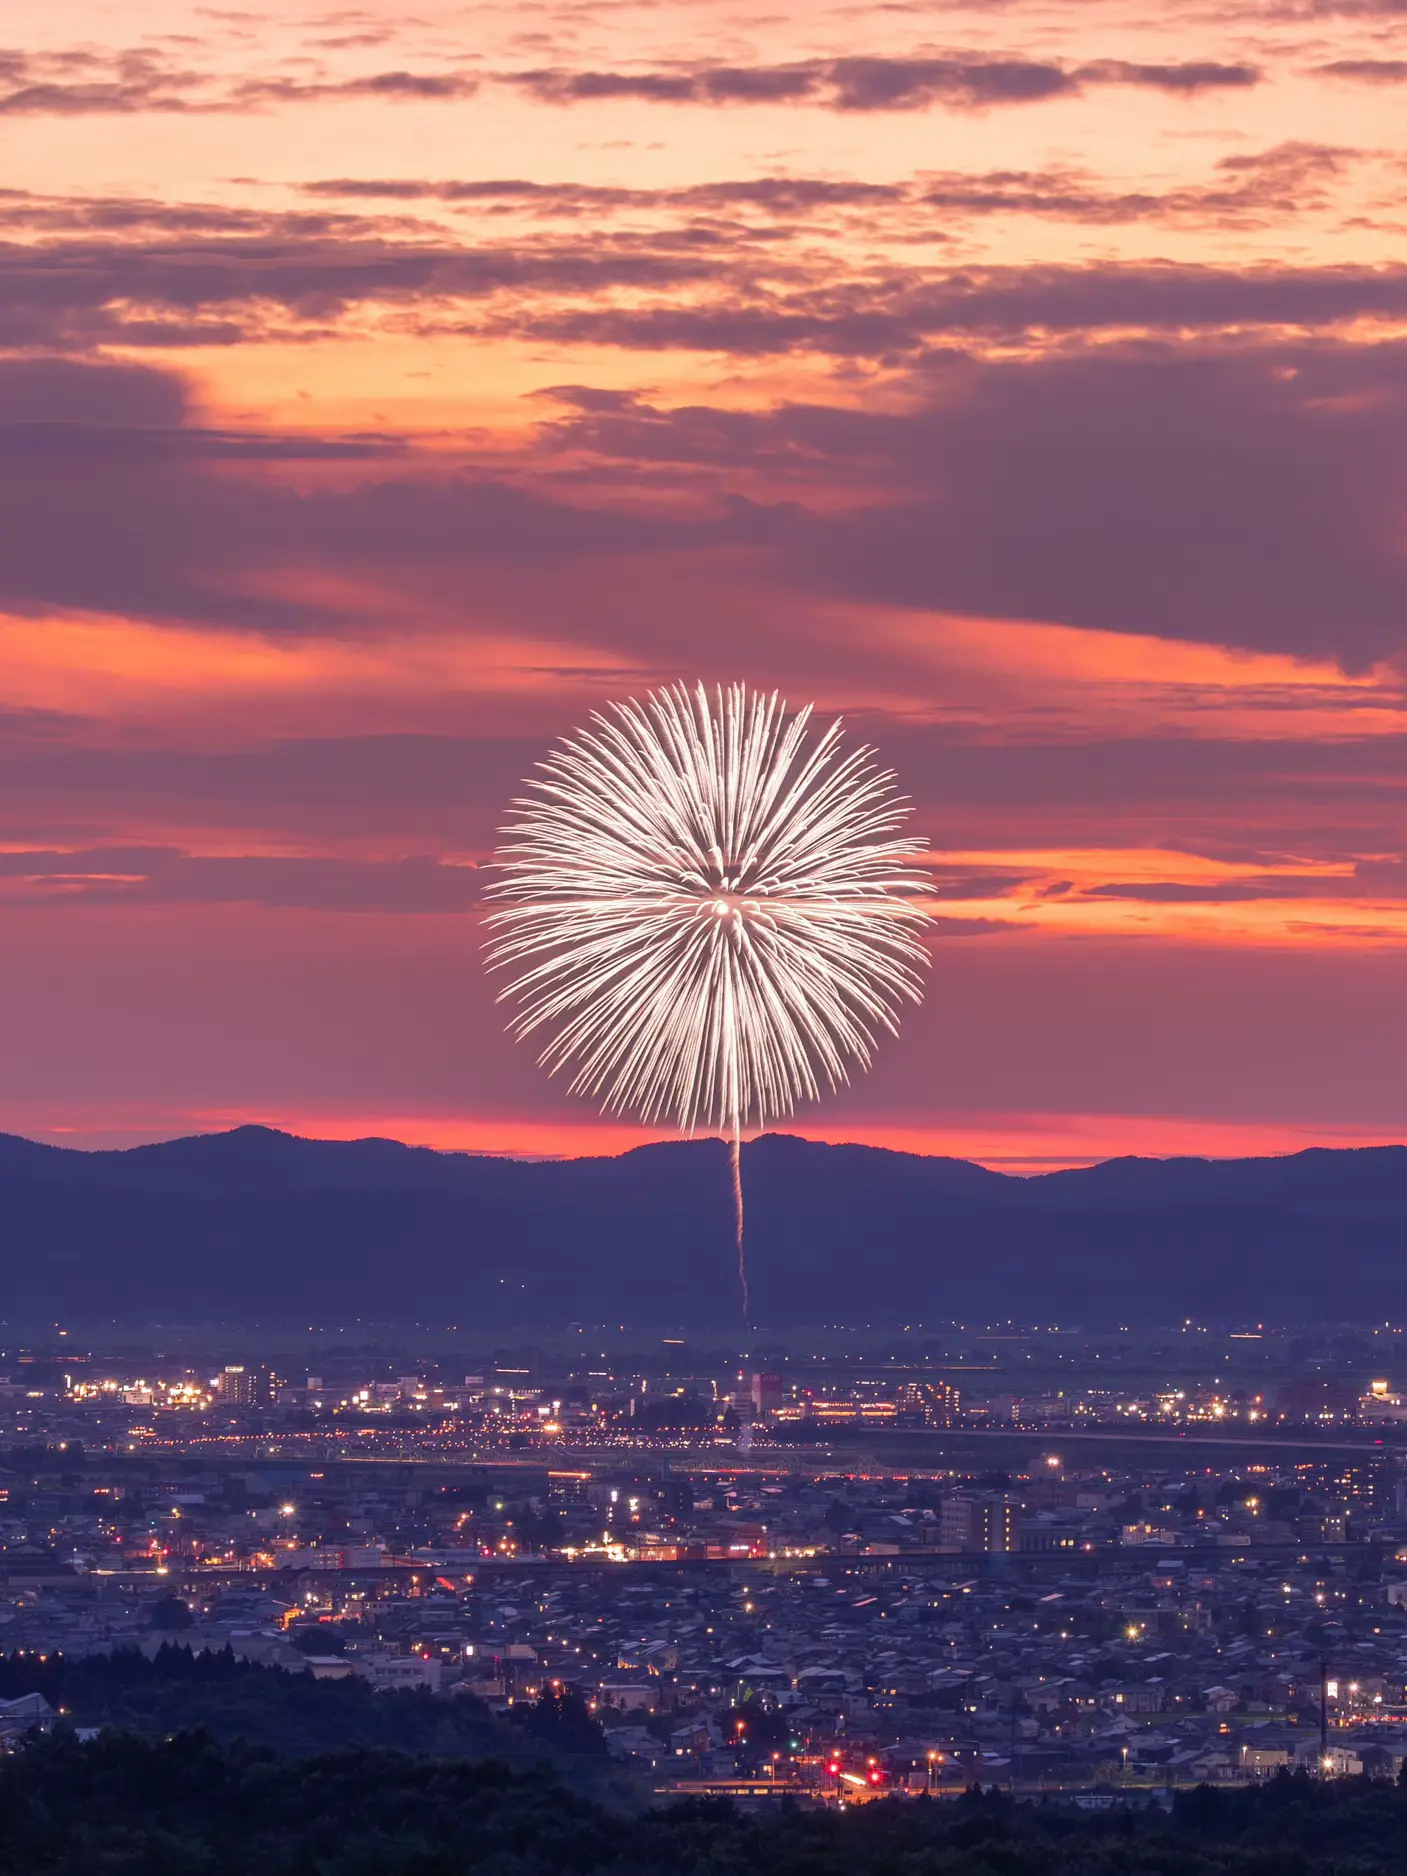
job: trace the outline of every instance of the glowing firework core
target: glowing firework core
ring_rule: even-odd
[[[868,749],[842,750],[839,722],[812,736],[809,707],[793,713],[779,698],[735,685],[714,692],[677,685],[593,715],[591,726],[562,740],[528,781],[498,855],[490,966],[514,971],[500,998],[519,1002],[513,1033],[546,1037],[540,1060],[551,1071],[572,1070],[571,1088],[651,1123],[669,1116],[686,1133],[719,1126],[732,1141],[741,1243],[740,1134],[847,1082],[849,1064],[868,1067],[879,1032],[896,1030],[899,1007],[921,995],[924,913],[913,896],[928,883],[900,832],[910,809]]]

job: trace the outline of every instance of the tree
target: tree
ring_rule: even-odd
[[[164,1631],[174,1631],[187,1629],[193,1626],[193,1617],[188,1605],[181,1599],[173,1594],[162,1596],[152,1607],[149,1616],[149,1625],[154,1629]]]
[[[291,1645],[302,1654],[313,1656],[339,1655],[345,1652],[345,1638],[336,1626],[322,1624],[306,1624],[292,1629],[289,1634]]]
[[[572,1690],[560,1685],[544,1687],[534,1705],[514,1707],[511,1717],[528,1735],[555,1751],[595,1756],[602,1756],[608,1751],[603,1730],[590,1714],[581,1697]]]

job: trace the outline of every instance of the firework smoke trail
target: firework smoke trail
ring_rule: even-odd
[[[488,964],[511,974],[499,997],[517,1002],[512,1033],[543,1038],[540,1060],[549,1072],[570,1071],[571,1089],[650,1124],[669,1118],[686,1134],[717,1127],[730,1143],[743,1312],[750,1314],[743,1244],[741,1134],[848,1083],[850,1066],[869,1067],[880,1032],[894,1033],[901,1005],[919,1001],[927,954],[920,935],[927,916],[914,897],[928,884],[901,832],[910,808],[868,748],[843,749],[839,722],[813,734],[809,707],[794,712],[779,698],[737,684],[713,691],[676,685],[593,714],[590,725],[559,742],[525,785],[497,855]]]
[[[735,1231],[739,1278],[744,1322],[749,1331],[752,1326],[744,1241],[744,1203],[741,1170],[741,1132],[735,1129],[730,1142],[730,1160],[735,1216]]]

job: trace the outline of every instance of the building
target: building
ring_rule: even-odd
[[[960,1397],[957,1389],[943,1381],[908,1382],[899,1388],[896,1395],[896,1407],[899,1416],[908,1421],[946,1429],[956,1425],[960,1417]]]
[[[1356,1385],[1316,1375],[1298,1378],[1280,1389],[1277,1398],[1277,1412],[1280,1420],[1322,1422],[1352,1422],[1358,1418],[1360,1395]]]
[[[1005,1494],[956,1495],[944,1501],[939,1512],[940,1542],[942,1549],[967,1553],[1015,1552],[1020,1548],[1020,1515],[1018,1501]]]
[[[271,1369],[264,1365],[227,1364],[215,1378],[214,1389],[216,1400],[223,1404],[245,1406],[262,1406],[271,1404],[276,1397],[279,1384]]]

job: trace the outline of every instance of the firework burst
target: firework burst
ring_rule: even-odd
[[[648,1123],[670,1120],[687,1134],[719,1128],[731,1143],[744,1309],[748,1298],[742,1252],[741,1135],[847,1083],[853,1070],[867,1068],[881,1033],[894,1033],[902,1005],[919,1001],[927,957],[916,896],[928,883],[903,832],[910,807],[867,747],[844,748],[839,721],[815,732],[810,706],[793,712],[781,698],[737,684],[713,691],[677,685],[610,707],[555,747],[526,784],[497,852],[489,965],[511,974],[499,997],[517,1003],[513,1034],[541,1039],[543,1066],[571,1074],[571,1089]]]

